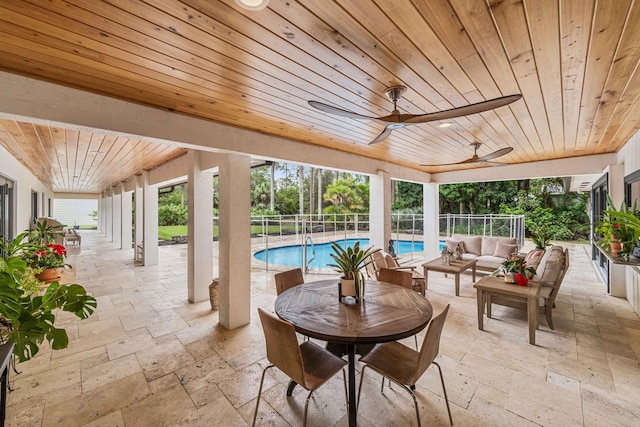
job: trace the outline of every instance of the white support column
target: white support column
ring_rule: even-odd
[[[134,251],[134,260],[139,261],[137,262],[143,261],[141,254],[138,253],[138,249],[143,243],[143,236],[144,226],[143,222],[144,206],[143,202],[144,198],[144,180],[142,175],[137,175],[135,178],[136,187],[135,188],[135,220],[134,224],[135,228]]]
[[[102,191],[99,203],[99,220],[100,234],[104,236],[106,236],[106,222],[105,217],[106,219],[106,195],[104,191]]]
[[[608,193],[616,209],[620,207],[624,201],[624,191],[625,187],[624,180],[624,164],[614,164],[609,166],[608,171]],[[626,298],[625,269],[628,268],[623,265],[610,262],[609,269],[609,292],[611,296]]]
[[[213,171],[201,171],[201,152],[189,150],[188,155],[190,159],[191,167],[188,177],[188,297],[190,302],[199,302],[209,299],[208,285],[211,284],[213,267]]]
[[[392,200],[391,199],[391,186],[392,184],[389,172],[379,171],[377,175],[370,176],[370,243],[376,248],[380,248],[384,250],[388,247],[388,242],[391,237],[392,232],[391,215]]]
[[[113,241],[113,190],[110,188],[107,192],[105,215],[106,222],[105,227],[106,237],[108,241]]]
[[[423,186],[423,208],[424,248],[424,253],[425,261],[431,260],[435,258],[439,255],[439,236],[440,232],[439,227],[439,185],[436,183],[425,183]]]
[[[250,224],[250,158],[245,156],[226,154],[220,156],[221,160],[219,167],[219,270],[220,274],[219,315],[219,322],[228,329],[233,329],[248,324],[250,320],[251,257]]]
[[[144,266],[158,265],[158,190],[157,186],[149,185],[149,172],[145,171],[142,175],[144,184],[143,193],[143,248]]]
[[[121,185],[113,188],[112,192],[113,194],[112,200],[113,200],[112,206],[113,218],[113,241],[118,244],[121,249],[122,245],[121,240],[122,218],[122,190]]]
[[[132,235],[133,231],[132,216],[132,191],[126,192],[122,183],[121,185],[122,202],[121,209],[121,236],[120,240],[121,244],[121,249],[128,250],[132,248],[133,237]]]

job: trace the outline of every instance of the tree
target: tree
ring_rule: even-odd
[[[422,184],[403,181],[394,181],[394,185],[396,188],[393,206],[392,209],[395,211],[409,210],[413,212],[421,212],[423,208],[423,188]]]
[[[440,213],[477,214],[497,213],[501,205],[514,206],[517,196],[517,185],[516,181],[500,181],[496,182],[480,182],[453,184],[449,184],[440,186]]]
[[[327,190],[323,196],[325,200],[330,201],[335,208],[330,210],[325,209],[326,212],[331,213],[348,213],[362,211],[362,198],[356,189],[355,184],[352,178],[349,177],[345,179],[339,179],[334,183],[327,186]]]
[[[515,206],[511,207],[503,205],[500,212],[510,214],[524,214],[527,236],[531,237],[543,227],[552,240],[565,240],[585,238],[589,235],[589,219],[586,208],[587,196],[575,193],[566,192],[561,178],[530,179],[528,185],[520,188],[528,188],[528,192],[523,190],[519,192]]]
[[[269,176],[269,172],[266,168],[260,167],[251,170],[251,206],[266,209],[270,201],[270,194],[271,192]]]

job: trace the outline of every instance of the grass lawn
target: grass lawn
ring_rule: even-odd
[[[159,239],[164,240],[172,240],[172,236],[179,235],[188,235],[188,230],[187,226],[158,226],[158,235]],[[280,233],[280,227],[276,226],[278,225],[268,226],[268,234],[273,235]],[[251,234],[254,235],[262,233],[263,231],[262,226],[255,225],[251,227]],[[295,232],[295,226],[285,226],[281,228],[284,230]],[[213,233],[213,237],[216,238],[218,237],[218,226],[214,225]]]

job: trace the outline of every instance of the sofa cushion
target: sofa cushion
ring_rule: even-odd
[[[553,246],[546,251],[538,267],[535,280],[547,286],[554,286],[562,273],[564,266],[564,252],[562,246]]]
[[[478,255],[482,255],[481,251],[482,249],[482,242],[483,238],[480,236],[475,236],[473,237],[467,237],[463,239],[464,245],[464,252],[473,254]],[[491,256],[493,253],[491,251]]]
[[[510,259],[513,253],[517,252],[517,244],[509,244],[502,241],[498,241],[495,247],[495,252],[494,250],[493,256],[505,259]]]
[[[483,236],[482,241],[481,255],[494,255],[498,242],[501,242],[507,244],[517,245],[517,238],[499,237],[491,237]]]
[[[495,270],[499,268],[504,260],[504,258],[497,257],[490,255],[483,255],[476,258],[477,260],[477,267],[486,270]]]

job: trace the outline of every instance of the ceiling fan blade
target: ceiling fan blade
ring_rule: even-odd
[[[386,128],[375,138],[368,144],[370,145],[375,144],[380,142],[388,138],[391,133],[392,129],[388,127],[384,127]]]
[[[505,147],[494,152],[486,155],[479,158],[478,161],[486,161],[494,159],[505,155],[509,153],[513,150],[513,147]]]
[[[476,103],[465,106],[437,112],[418,115],[409,118],[403,121],[407,124],[412,123],[422,123],[459,117],[478,113],[491,110],[499,107],[504,106],[516,101],[523,96],[520,94],[515,94]]]
[[[377,118],[363,115],[336,107],[316,101],[311,100],[307,103],[313,107],[324,112],[337,115],[356,119],[377,120]]]
[[[462,164],[473,163],[475,159],[471,158],[460,162],[451,163],[439,164],[422,164],[418,166],[429,167],[448,166],[458,165]]]

